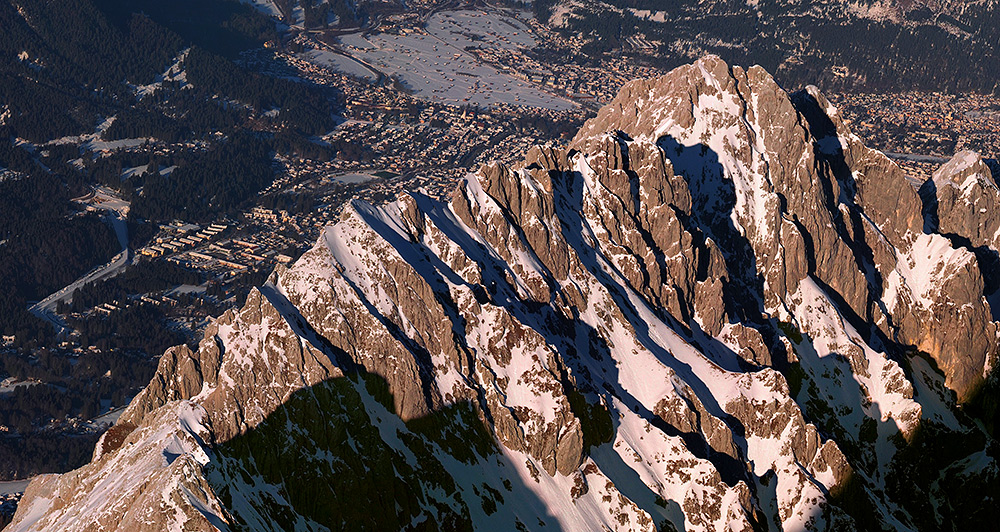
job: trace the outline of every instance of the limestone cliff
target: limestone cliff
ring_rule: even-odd
[[[944,169],[935,177],[938,224],[928,223],[930,204],[887,157],[863,146],[815,88],[788,96],[763,69],[731,67],[711,56],[658,79],[633,81],[564,148],[536,147],[515,167],[489,164],[461,182],[446,203],[413,192],[381,207],[355,202],[292,267],[280,269],[236,311],[229,311],[210,326],[197,350],[175,347],[163,355],[157,374],[98,445],[93,463],[78,471],[33,482],[9,530],[284,530],[367,529],[764,530],[933,529],[989,522],[992,513],[963,515],[948,493],[997,491],[997,468],[979,430],[955,405],[979,385],[996,356],[997,337],[976,246],[997,249],[963,210],[991,200],[956,201],[941,189],[974,181],[977,199],[997,189],[981,170]],[[963,450],[937,454],[918,452],[947,437],[964,438]],[[929,463],[943,472],[925,479],[911,471]]]

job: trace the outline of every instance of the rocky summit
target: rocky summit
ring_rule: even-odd
[[[535,147],[518,166],[488,165],[463,180],[446,203],[413,192],[381,207],[355,202],[306,254],[250,294],[241,310],[227,312],[210,326],[196,351],[180,346],[164,353],[154,378],[98,443],[91,464],[64,475],[44,475],[32,481],[8,530],[678,530],[983,530],[996,525],[999,485],[993,424],[981,413],[1000,344],[991,304],[1000,238],[1000,190],[988,166],[972,153],[961,153],[925,183],[914,182],[887,157],[864,146],[814,87],[789,96],[764,69],[735,67],[709,56],[660,78],[631,82],[563,148]]]

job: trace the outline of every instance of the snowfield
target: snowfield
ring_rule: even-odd
[[[572,109],[576,104],[480,62],[464,48],[472,46],[498,47],[509,49],[532,46],[535,42],[525,26],[514,19],[476,11],[437,12],[428,20],[427,33],[414,33],[406,35],[380,34],[364,37],[360,34],[345,35],[339,38],[345,53],[375,67],[385,74],[396,77],[417,97],[454,105],[473,105],[486,107],[500,103],[511,105],[559,110]],[[370,77],[371,73],[363,74],[364,66],[335,54],[313,51],[304,56],[314,63],[350,74]]]
[[[330,51],[324,50],[314,49],[300,54],[300,57],[315,64],[322,66],[356,77],[371,79],[373,80],[377,78],[377,74],[364,65],[353,59],[348,56]]]

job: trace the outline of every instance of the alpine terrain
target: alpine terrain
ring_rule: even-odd
[[[8,530],[745,530],[984,530],[997,523],[998,475],[992,371],[1000,342],[989,295],[996,291],[1000,237],[1000,190],[990,168],[975,153],[961,153],[925,183],[913,181],[885,156],[862,145],[815,87],[789,95],[761,67],[739,68],[711,55],[657,79],[632,81],[563,148],[534,147],[516,167],[488,165],[463,180],[446,203],[415,192],[380,207],[356,201],[301,259],[274,272],[239,311],[230,310],[209,327],[196,352],[179,346],[163,354],[155,377],[98,443],[91,463],[68,474],[39,476],[31,483]]]

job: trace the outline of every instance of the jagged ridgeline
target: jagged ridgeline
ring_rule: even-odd
[[[356,203],[289,269],[279,268],[239,311],[229,311],[209,327],[196,352],[180,346],[164,353],[157,374],[98,445],[92,463],[74,472],[34,479],[9,530],[789,530],[984,530],[997,523],[997,474],[990,373],[997,357],[997,329],[986,294],[993,287],[1000,220],[995,179],[974,154],[963,154],[920,189],[882,154],[864,147],[821,94],[812,89],[788,96],[763,69],[731,67],[710,56],[658,79],[634,81],[582,129],[567,149],[534,148],[517,168],[490,164],[461,182],[447,203],[412,192],[383,207]]]

